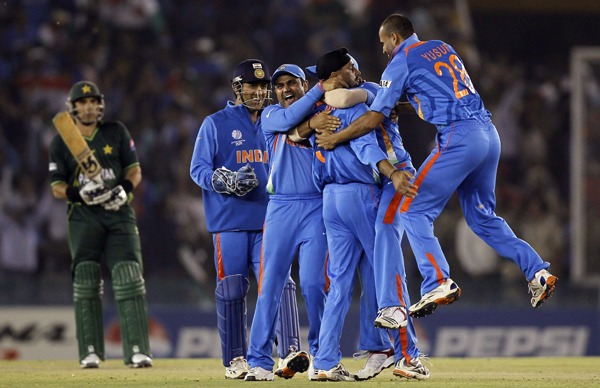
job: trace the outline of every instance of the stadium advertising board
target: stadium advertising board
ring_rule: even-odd
[[[599,312],[595,310],[494,310],[486,311],[457,308],[442,308],[433,315],[415,321],[421,351],[433,357],[508,357],[531,356],[573,356],[600,355]],[[46,360],[51,359],[77,359],[74,315],[72,307],[6,307],[0,309],[0,359]],[[180,358],[221,357],[220,339],[218,334],[216,313],[184,308],[162,308],[150,306],[150,344],[154,358]],[[108,306],[105,310],[105,339],[107,358],[120,358],[122,353],[116,309]],[[346,319],[341,346],[343,355],[349,357],[356,351],[359,333],[359,311],[350,311]],[[300,316],[302,347],[307,350],[308,321],[306,314],[301,312]]]

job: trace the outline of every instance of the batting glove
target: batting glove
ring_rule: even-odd
[[[126,192],[120,184],[110,191],[111,195],[110,199],[104,203],[102,205],[105,210],[114,211],[118,211],[122,205],[127,203],[128,196]]]
[[[103,183],[98,183],[92,180],[87,183],[80,189],[79,193],[83,201],[89,206],[98,205],[103,203],[107,201],[111,198],[111,189]]]

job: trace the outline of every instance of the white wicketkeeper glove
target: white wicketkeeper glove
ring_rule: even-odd
[[[224,167],[215,170],[211,179],[213,188],[216,192],[226,194],[234,194],[238,196],[243,196],[259,185],[259,181],[256,179],[256,175],[253,168],[248,164],[245,165],[237,171],[232,171]]]
[[[119,210],[121,206],[127,203],[128,196],[126,192],[121,185],[114,187],[110,192],[111,195],[109,200],[103,203],[102,205],[105,210],[115,211]]]
[[[98,183],[92,180],[87,183],[80,189],[79,193],[84,202],[89,206],[98,205],[103,203],[107,201],[111,198],[111,189],[103,183]]]

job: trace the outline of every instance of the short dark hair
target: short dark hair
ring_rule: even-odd
[[[400,35],[403,39],[407,39],[409,37],[415,32],[414,27],[412,23],[406,16],[399,14],[394,14],[387,17],[381,25],[388,34],[388,35],[394,32]]]

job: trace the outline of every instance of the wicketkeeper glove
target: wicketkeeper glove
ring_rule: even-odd
[[[211,179],[213,188],[216,192],[226,194],[234,194],[238,196],[243,196],[260,184],[256,177],[253,169],[248,163],[236,172],[234,172],[224,167],[215,170]]]
[[[126,204],[128,197],[127,193],[124,188],[120,185],[114,187],[110,192],[111,195],[109,200],[103,203],[102,205],[105,210],[114,211],[118,211],[122,205]]]
[[[103,203],[107,201],[111,198],[111,189],[103,183],[98,183],[94,181],[90,181],[79,189],[79,194],[82,200],[89,206],[98,205]]]

